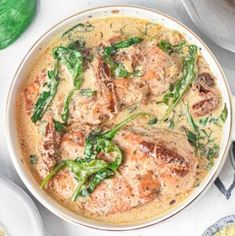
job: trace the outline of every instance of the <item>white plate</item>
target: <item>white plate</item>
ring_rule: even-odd
[[[21,189],[16,185],[0,175],[0,229],[2,228],[6,233],[7,236],[45,236],[43,224],[41,218],[37,209],[35,205],[29,196]]]

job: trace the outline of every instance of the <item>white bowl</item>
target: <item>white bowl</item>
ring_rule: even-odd
[[[79,224],[98,229],[113,230],[130,230],[137,229],[153,225],[161,222],[173,216],[188,206],[204,192],[213,182],[218,175],[226,159],[229,148],[232,138],[232,96],[225,77],[221,67],[212,53],[199,37],[188,28],[173,18],[157,11],[140,7],[126,6],[107,6],[81,12],[66,19],[54,26],[39,39],[31,48],[21,63],[16,73],[10,89],[7,101],[6,120],[6,135],[7,143],[12,160],[17,171],[22,180],[34,196],[47,208],[52,212],[65,220],[75,224]],[[228,108],[228,116],[224,128],[224,134],[219,155],[212,169],[204,180],[187,199],[180,204],[174,209],[161,216],[151,220],[141,223],[122,225],[114,225],[95,221],[74,213],[57,202],[41,189],[25,164],[21,162],[20,147],[16,132],[15,113],[15,107],[16,95],[25,77],[28,70],[28,66],[35,60],[39,51],[55,34],[60,33],[80,21],[86,20],[91,17],[92,18],[110,16],[114,14],[117,16],[130,16],[138,18],[143,18],[156,23],[162,23],[167,27],[174,29],[181,32],[185,36],[187,40],[201,48],[201,52],[209,64],[217,80]]]

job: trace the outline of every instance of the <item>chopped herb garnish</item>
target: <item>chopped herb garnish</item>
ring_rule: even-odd
[[[29,156],[29,162],[32,166],[33,165],[37,164],[38,158],[36,155],[32,154]]]
[[[158,121],[158,120],[155,116],[154,118],[150,119],[148,123],[148,125],[153,125],[157,123]]]
[[[56,120],[53,120],[54,126],[56,131],[60,133],[62,133],[66,131],[66,127],[65,124],[62,123]]]
[[[187,114],[188,122],[190,126],[192,129],[192,131],[188,130],[186,130],[187,132],[187,136],[188,140],[192,145],[195,149],[196,152],[198,156],[205,157],[208,161],[208,168],[209,168],[214,165],[213,164],[214,160],[218,155],[219,151],[219,146],[214,142],[215,140],[212,136],[212,130],[209,134],[206,130],[199,128],[199,127],[195,122],[189,110],[189,105],[187,105]]]
[[[89,32],[93,31],[94,27],[92,24],[87,24],[79,23],[69,29],[63,33],[62,37],[63,37],[69,33],[70,33],[76,29],[77,32]]]
[[[224,122],[225,124],[225,122],[227,118],[227,107],[225,103],[224,106],[224,107],[219,117],[218,118],[212,117],[209,118],[209,117],[202,118],[199,120],[199,124],[205,126],[209,123],[209,124],[222,125]]]
[[[91,97],[95,96],[96,95],[96,91],[89,88],[85,89],[81,89],[79,92],[82,96]]]

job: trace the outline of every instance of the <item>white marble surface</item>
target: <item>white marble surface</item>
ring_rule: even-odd
[[[20,62],[32,44],[47,30],[56,23],[66,17],[85,9],[103,5],[114,4],[130,4],[143,6],[153,8],[169,14],[173,16],[188,26],[203,38],[214,53],[223,67],[234,95],[235,93],[235,54],[234,54],[219,47],[202,35],[193,24],[179,0],[85,0],[39,0],[37,15],[28,30],[23,34],[21,38],[5,50],[0,51],[0,128],[1,132],[0,139],[0,173],[16,183],[28,192],[22,182],[19,178],[11,162],[7,149],[4,137],[4,123],[5,103],[9,87],[15,72]],[[146,235],[183,236],[188,235],[193,236],[201,235],[204,230],[222,216],[235,214],[235,192],[228,202],[213,184],[208,192],[188,208],[173,218],[166,222],[149,229],[143,231],[120,233],[113,233],[101,231],[95,231],[79,226],[75,226],[60,219],[51,213],[46,209],[30,195],[36,203],[46,227],[48,235],[59,236],[67,236],[78,235],[80,236],[95,235],[99,236],[104,235]],[[223,171],[223,178],[230,178],[225,167]],[[227,165],[230,164],[228,159]]]

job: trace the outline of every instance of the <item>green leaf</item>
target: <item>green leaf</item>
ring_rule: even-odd
[[[198,132],[199,128],[194,121],[191,114],[189,110],[189,105],[188,103],[186,108],[188,109],[186,109],[187,113],[187,118],[189,123],[193,130],[193,131]]]
[[[121,49],[129,47],[133,45],[138,44],[144,40],[140,37],[131,37],[125,40],[120,41],[111,45],[111,46],[105,48],[104,50],[104,54],[107,55],[112,55],[116,53],[118,49]]]
[[[47,186],[50,180],[58,174],[59,172],[67,167],[67,163],[66,161],[62,161],[56,165],[51,171],[43,180],[41,183],[40,187],[42,188]]]
[[[198,138],[197,140],[197,135],[191,131],[188,130],[187,133],[187,137],[189,142],[195,147],[197,147],[197,142]]]
[[[185,59],[184,57],[182,75],[181,79],[176,82],[172,91],[170,91],[164,95],[163,101],[167,104],[169,105],[163,116],[160,121],[161,122],[165,120],[174,109],[176,106],[182,99],[185,94],[189,89],[196,76],[195,66],[196,60],[197,50],[197,46],[193,45],[189,45],[189,54]]]
[[[150,114],[144,112],[140,112],[132,115],[120,123],[116,125],[110,130],[102,133],[103,132],[97,132],[91,131],[86,139],[85,143],[84,158],[87,160],[94,159],[100,151],[104,151],[106,154],[112,147],[113,149],[112,143],[110,142],[115,136],[118,130],[119,130],[128,123],[139,116],[148,115]]]
[[[65,124],[67,123],[69,115],[69,106],[72,99],[72,97],[76,89],[72,89],[74,90],[71,90],[65,101],[63,109],[61,116],[62,119]]]
[[[167,52],[169,54],[176,53],[180,52],[185,45],[186,43],[185,41],[181,41],[179,44],[173,45],[168,41],[166,40],[161,40],[159,43],[159,48],[165,52]]]
[[[85,40],[82,38],[80,39],[79,39],[70,43],[68,46],[69,49],[80,51],[83,49],[84,49],[84,48],[86,44]]]
[[[81,89],[79,92],[82,96],[91,97],[95,96],[96,95],[96,91],[89,88],[85,89]]]
[[[57,88],[59,83],[58,72],[59,74],[58,62],[56,62],[53,70],[49,71],[48,72],[48,80],[45,84],[43,88],[43,90],[39,96],[35,104],[33,114],[31,118],[31,119],[34,123],[41,119],[51,103],[57,91]]]
[[[66,36],[69,32],[70,33],[75,30],[78,32],[89,32],[93,31],[94,27],[93,25],[88,23],[87,24],[81,23],[79,23],[69,29],[63,33],[62,37]]]
[[[123,154],[120,148],[116,144],[112,143],[112,140],[116,134],[119,129],[120,129],[128,123],[139,116],[146,115],[150,114],[143,112],[139,112],[129,117],[121,122],[115,126],[110,130],[102,133],[100,132],[91,132],[86,139],[84,155],[83,159],[69,160],[62,161],[56,165],[50,173],[46,177],[41,183],[41,187],[45,187],[51,179],[55,176],[62,170],[67,167],[68,167],[71,172],[78,183],[77,190],[73,193],[72,200],[74,201],[80,196],[86,196],[93,192],[96,186],[101,183],[104,179],[109,178],[114,175],[117,170],[123,161]],[[106,162],[99,159],[95,159],[100,151],[106,154],[112,153],[116,154],[114,161],[110,162]]]
[[[70,170],[73,174],[78,183],[78,184],[77,188],[73,194],[72,199],[74,201],[76,200],[79,195],[80,191],[81,191],[81,187],[85,184],[89,177],[101,170],[108,167],[108,163],[102,160],[92,160],[88,162],[84,161],[79,162],[77,161],[67,161],[68,166]]]
[[[53,120],[54,126],[56,131],[60,133],[62,133],[66,131],[66,126],[62,123],[56,120]]]
[[[199,124],[204,125],[202,126],[206,126],[209,120],[209,117],[204,117],[206,118],[202,118],[199,120]]]
[[[89,195],[95,190],[96,186],[97,186],[104,180],[113,176],[114,174],[114,172],[109,169],[104,169],[99,171],[91,178],[91,179],[87,184],[82,186],[79,194],[80,196],[85,197]]]
[[[75,88],[79,89],[83,78],[83,58],[81,52],[76,50],[60,46],[53,49],[53,54],[54,58],[58,60],[67,67],[67,68],[71,74],[74,81],[74,84]]]
[[[31,22],[36,12],[36,5],[37,1],[35,0],[4,0],[0,1],[0,49],[6,48],[8,46],[16,40],[25,30]]]

